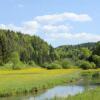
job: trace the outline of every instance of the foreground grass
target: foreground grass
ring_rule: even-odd
[[[100,87],[99,89],[91,90],[85,92],[81,94],[79,94],[73,97],[68,97],[68,99],[66,100],[100,100]]]
[[[29,68],[31,69],[15,70],[0,70],[0,97],[11,96],[26,93],[34,93],[42,90],[53,86],[59,84],[66,82],[71,82],[78,79],[79,78],[79,74],[80,70],[78,69],[64,69],[48,70],[40,68]]]

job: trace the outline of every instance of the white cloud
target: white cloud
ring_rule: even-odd
[[[18,27],[12,24],[4,25],[5,24],[0,24],[0,28],[3,29],[8,29],[16,31],[20,31],[21,29],[21,27]]]
[[[89,15],[85,14],[68,13],[62,13],[60,14],[54,14],[50,15],[38,16],[34,18],[32,19],[34,20],[24,22],[21,26],[17,26],[12,24],[4,25],[5,24],[0,24],[0,28],[4,29],[8,29],[16,31],[18,31],[32,35],[34,34],[38,35],[43,38],[50,43],[51,43],[52,39],[55,43],[55,41],[62,41],[60,42],[67,41],[78,41],[89,42],[94,41],[92,42],[99,41],[100,39],[100,35],[93,34],[84,32],[76,33],[72,32],[73,25],[67,25],[70,23],[68,23],[69,21],[82,22],[91,21],[92,19]]]
[[[70,40],[74,40],[85,41],[92,42],[90,41],[95,42],[100,40],[100,35],[89,33],[84,33],[86,32],[82,33],[66,33],[54,34],[50,34],[49,37],[55,39],[56,40],[60,40],[61,38],[61,40],[65,39]]]
[[[49,33],[53,32],[56,33],[54,32],[58,33],[61,32],[65,32],[71,29],[71,26],[69,25],[65,25],[68,24],[67,21],[67,20],[76,21],[91,21],[92,19],[89,15],[85,14],[81,14],[69,13],[62,13],[60,14],[54,14],[50,15],[38,16],[33,19],[34,20],[24,22],[21,26],[16,26],[12,24],[5,25],[1,24],[0,27],[0,28],[9,29],[17,31],[19,31],[30,34],[33,34],[39,31],[47,32]],[[20,6],[22,6],[21,4]],[[52,23],[54,24],[51,24]]]
[[[43,28],[43,32],[48,34],[51,33],[57,33],[68,32],[72,27],[68,25],[44,25]]]
[[[22,31],[23,33],[36,34],[39,28],[39,23],[38,23],[35,21],[28,21],[22,24],[24,25],[20,28],[22,28]]]
[[[89,15],[85,14],[81,14],[71,13],[63,13],[59,14],[54,14],[50,15],[38,16],[34,19],[40,23],[49,23],[47,22],[51,23],[60,22],[69,20],[72,21],[81,21],[82,22],[87,21],[91,21],[92,19]]]
[[[29,35],[37,34],[35,33],[39,30],[37,30],[39,26],[39,24],[35,21],[28,21],[24,23],[23,22],[22,26],[16,26],[12,24],[4,25],[5,24],[0,24],[0,28],[3,29],[9,29],[14,31],[18,31],[23,33],[26,34],[31,34]]]

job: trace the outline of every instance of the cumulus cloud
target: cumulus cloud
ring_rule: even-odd
[[[29,21],[27,21],[21,24],[21,26],[17,26],[12,24],[4,25],[5,24],[0,24],[0,28],[3,29],[8,29],[16,31],[19,31],[26,34],[26,33],[32,35],[38,35],[50,43],[51,43],[52,39],[55,43],[55,41],[62,41],[63,43],[63,39],[65,41],[71,41],[69,40],[88,42],[95,41],[99,41],[100,39],[100,35],[98,35],[90,33],[82,32],[76,33],[72,32],[73,27],[74,27],[73,25],[69,25],[69,21],[77,22],[81,22],[81,23],[83,22],[92,21],[92,19],[89,15],[85,14],[68,13],[63,13],[59,14],[55,14],[40,16],[36,16],[38,17],[33,18],[33,20]]]
[[[59,14],[55,14],[40,16],[36,16],[38,17],[33,18],[33,20],[24,22],[21,26],[16,26],[12,24],[6,25],[2,24],[1,23],[0,28],[9,29],[17,31],[25,32],[26,34],[28,31],[28,34],[32,34],[36,32],[37,32],[37,30],[41,29],[43,32],[43,30],[47,32],[51,31],[53,30],[59,32],[57,31],[61,32],[65,32],[67,31],[72,27],[69,25],[65,25],[67,24],[67,20],[72,21],[77,21],[81,22],[80,21],[82,22],[87,21],[91,21],[92,19],[89,15],[85,14],[68,13],[67,13],[63,13]]]
[[[59,14],[54,14],[50,15],[38,16],[35,18],[35,20],[41,23],[49,23],[47,22],[51,23],[60,22],[69,20],[72,21],[82,21],[80,22],[87,21],[91,21],[92,19],[89,15],[85,14],[81,14],[71,13],[63,13]]]
[[[17,31],[21,32],[25,34],[30,34],[31,35],[36,34],[37,30],[38,30],[39,24],[35,21],[26,21],[28,22],[24,22],[21,26],[16,26],[13,24],[3,25],[5,24],[0,24],[0,28],[3,29],[7,29],[15,31]]]
[[[48,36],[57,40],[61,40],[59,39],[64,40],[62,39],[70,40],[74,40],[85,41],[92,42],[90,41],[95,42],[100,40],[100,35],[90,33],[86,33],[85,32],[81,33],[60,33],[56,35],[57,34],[50,34],[50,36]]]
[[[28,21],[22,24],[24,25],[20,28],[22,28],[20,31],[22,30],[23,33],[36,34],[39,28],[39,23],[38,23],[35,21]]]
[[[59,33],[68,32],[72,27],[68,25],[44,25],[43,27],[43,31],[48,34],[51,33],[49,34],[53,33],[57,33],[55,34]]]
[[[16,31],[20,31],[21,29],[21,27],[18,27],[12,24],[4,25],[6,24],[0,24],[0,29],[7,29]]]

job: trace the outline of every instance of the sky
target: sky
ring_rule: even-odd
[[[23,33],[24,34],[36,35],[39,36],[50,44],[54,46],[55,47],[62,45],[75,44],[85,43],[88,42],[93,42],[100,41],[100,26],[99,28],[100,20],[100,0],[0,0],[0,28],[3,29],[9,29],[15,31],[19,31]]]

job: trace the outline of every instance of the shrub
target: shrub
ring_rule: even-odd
[[[20,61],[21,62],[17,62],[17,63],[13,65],[13,69],[15,70],[19,69],[17,70],[24,68],[25,66],[25,64],[24,63]]]
[[[34,61],[30,61],[29,64],[30,66],[37,67],[38,66]]]
[[[61,66],[66,69],[67,68],[71,68],[72,65],[70,61],[66,60],[62,60],[61,62]]]
[[[45,62],[45,63],[41,65],[41,67],[46,68],[48,68],[49,63],[47,62]]]
[[[100,56],[96,55],[94,55],[92,56],[93,62],[95,62],[96,65],[99,69],[100,67]]]
[[[9,61],[9,62],[0,66],[0,69],[12,69],[13,63]]]
[[[78,64],[78,66],[83,69],[90,69],[95,68],[95,64],[92,62],[90,62],[82,60],[83,61],[79,61]]]
[[[96,68],[96,64],[93,62],[91,62],[92,68]]]
[[[42,66],[43,67],[49,69],[61,69],[62,68],[61,65],[56,62],[50,63],[45,62]]]
[[[49,63],[48,69],[61,69],[62,68],[60,64],[56,63],[51,63],[50,65]]]

